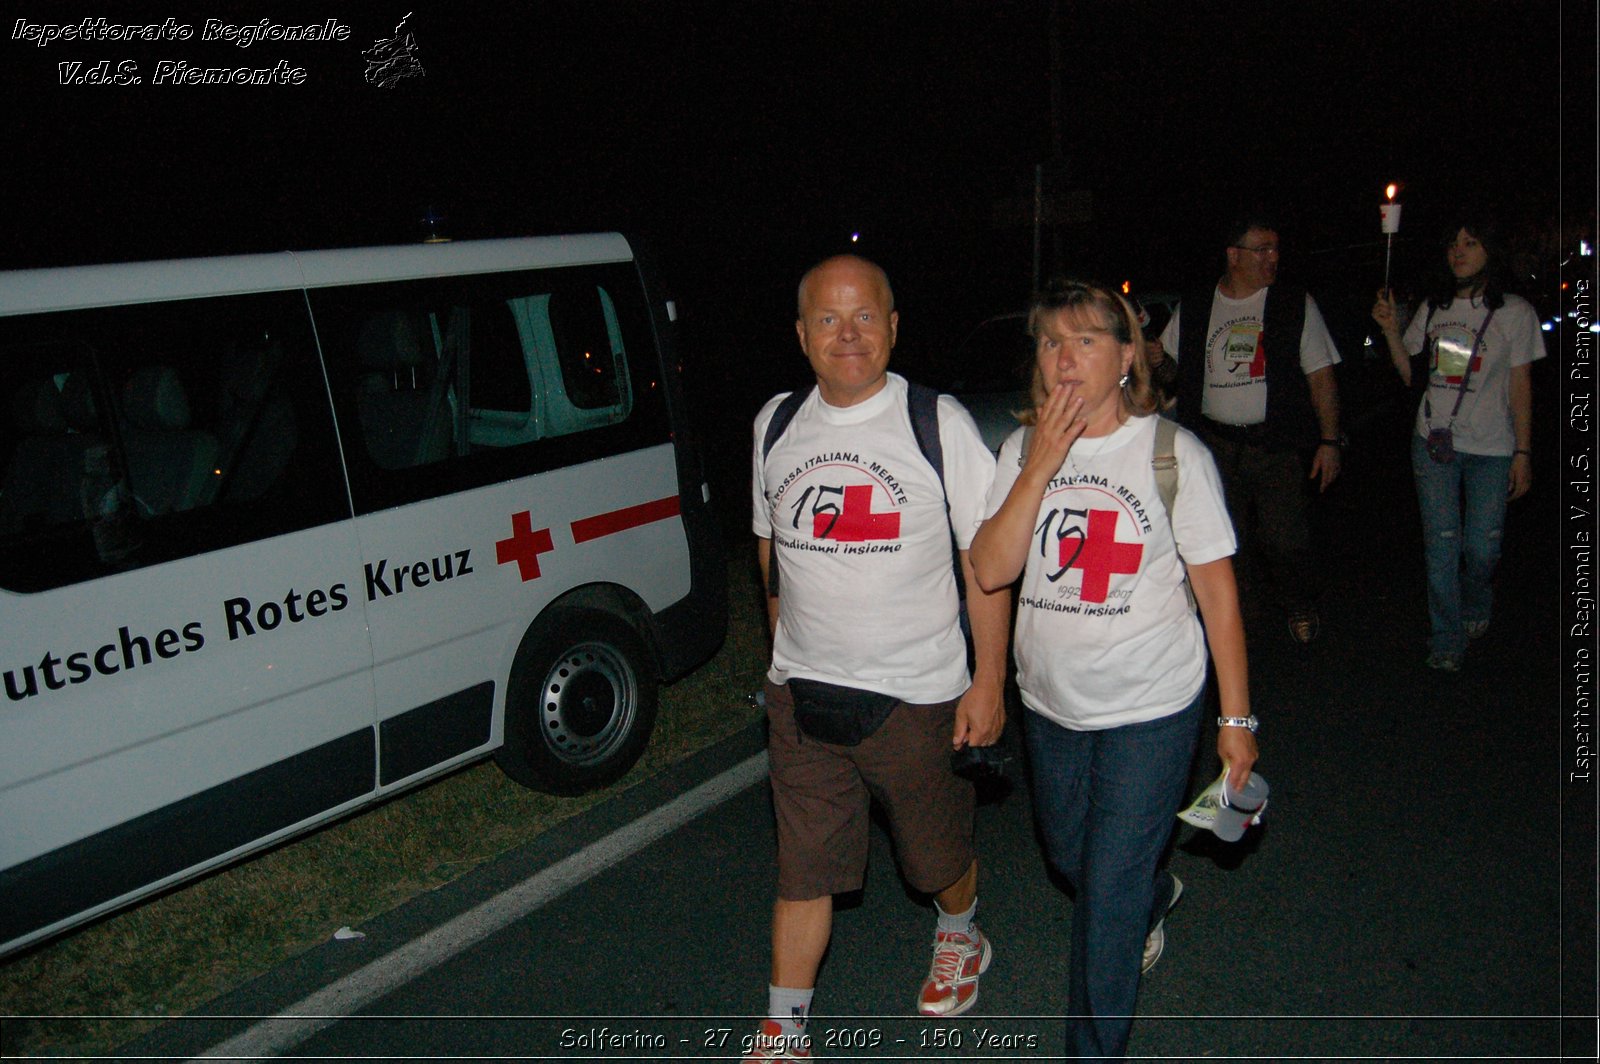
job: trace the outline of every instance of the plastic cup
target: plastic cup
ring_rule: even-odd
[[[1252,772],[1244,789],[1236,791],[1223,779],[1221,799],[1216,811],[1216,818],[1211,830],[1220,838],[1228,842],[1238,841],[1243,835],[1247,827],[1265,808],[1270,790],[1266,780]]]

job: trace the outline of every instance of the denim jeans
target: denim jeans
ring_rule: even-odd
[[[1076,891],[1070,937],[1067,1037],[1068,1057],[1120,1057],[1125,1054],[1141,972],[1143,945],[1150,930],[1164,916],[1172,895],[1171,876],[1156,871],[1183,803],[1199,730],[1205,688],[1181,711],[1153,721],[1098,731],[1074,731],[1031,712],[1026,715],[1026,740],[1031,762],[1034,804],[1049,863],[1069,880]]]
[[[1429,458],[1423,438],[1412,436],[1412,461],[1421,515],[1427,575],[1430,627],[1429,651],[1459,655],[1465,651],[1464,623],[1488,621],[1492,611],[1492,581],[1501,553],[1511,456],[1490,456],[1457,452],[1450,463],[1438,463]]]

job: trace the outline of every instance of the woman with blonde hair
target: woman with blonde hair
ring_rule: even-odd
[[[1136,314],[1125,299],[1103,286],[1059,281],[1035,299],[1029,325],[1036,342],[1032,412],[1001,449],[996,480],[970,555],[977,580],[988,591],[1021,581],[1015,643],[1036,812],[1049,861],[1075,888],[1067,1011],[1069,1056],[1124,1056],[1140,977],[1158,960],[1165,941],[1163,920],[1183,888],[1175,876],[1157,870],[1184,798],[1205,701],[1208,637],[1221,701],[1217,750],[1234,788],[1243,788],[1258,756],[1249,699],[1244,632],[1231,560],[1237,546],[1214,461],[1196,437],[1180,427],[1172,440],[1179,481],[1170,514],[1163,504],[1154,467],[1159,416]],[[1185,590],[1186,579],[1201,613],[1197,618]]]

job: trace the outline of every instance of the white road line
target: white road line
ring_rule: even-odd
[[[262,1019],[240,1035],[212,1047],[194,1060],[240,1060],[281,1055],[324,1028],[355,1012],[595,876],[760,780],[768,771],[766,752],[762,752],[490,899],[286,1008],[279,1016]]]

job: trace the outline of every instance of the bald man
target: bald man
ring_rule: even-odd
[[[980,590],[965,557],[993,476],[993,460],[968,413],[949,395],[936,399],[944,484],[913,436],[907,381],[887,369],[899,326],[889,280],[878,266],[856,256],[839,256],[815,265],[800,282],[796,330],[816,380],[774,442],[767,439],[769,424],[787,396],[775,396],[756,418],[753,472],[753,529],[766,588],[774,651],[766,685],[771,778],[778,833],[778,887],[773,922],[769,1017],[748,1049],[747,1061],[807,1059],[811,1051],[805,1028],[821,959],[832,935],[832,895],[860,889],[865,877],[870,801],[876,799],[888,817],[902,872],[913,889],[932,896],[938,912],[932,965],[915,1002],[923,1016],[954,1016],[972,1007],[993,948],[974,922],[978,868],[973,842],[974,789],[951,770],[951,751],[997,742],[1004,725],[1003,691],[1009,599]],[[952,529],[960,557],[975,651],[974,673],[969,676],[951,550]],[[865,736],[836,734],[828,721],[847,717]]]

